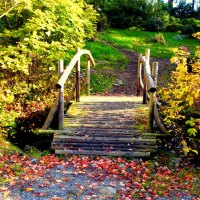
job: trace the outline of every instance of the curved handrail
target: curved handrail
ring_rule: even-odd
[[[138,96],[140,92],[140,88],[144,89],[143,90],[143,103],[146,103],[148,98],[149,102],[149,129],[152,133],[153,131],[153,120],[155,120],[158,127],[160,131],[166,135],[167,134],[167,130],[166,129],[162,123],[160,119],[158,109],[157,107],[161,105],[160,104],[156,96],[157,75],[158,67],[158,63],[154,63],[152,67],[152,73],[151,75],[151,71],[149,63],[150,55],[150,50],[148,49],[147,48],[145,56],[142,56],[142,54],[139,55],[138,60],[138,83],[137,94]],[[142,75],[142,67],[143,65],[144,73],[144,82],[143,84]],[[147,90],[147,85],[149,89]],[[148,92],[149,90],[150,94]]]
[[[95,63],[93,58],[89,50],[87,50],[83,49],[83,50],[78,51],[72,59],[69,64],[63,72],[60,78],[56,84],[56,87],[59,89],[63,86],[72,70],[76,64],[80,59],[81,56],[85,54],[87,55],[89,60],[90,60],[92,65],[95,66]]]
[[[86,73],[88,84],[88,96],[90,93],[89,89],[90,85],[90,64],[92,64],[92,66],[95,66],[95,63],[93,58],[89,50],[84,49],[82,50],[78,49],[77,53],[74,56],[68,65],[67,65],[65,70],[61,70],[61,74],[59,79],[57,83],[56,84],[56,88],[58,89],[59,93],[55,101],[53,106],[52,106],[50,111],[42,128],[43,129],[47,129],[49,128],[54,117],[57,111],[58,111],[58,119],[59,117],[58,123],[59,129],[63,129],[64,127],[64,85],[68,78],[73,68],[76,66],[76,82],[75,80],[76,88],[76,100],[79,101],[80,95],[80,59],[82,55],[86,55],[87,57],[87,68]],[[73,86],[72,93],[74,93],[75,86],[74,88]],[[67,100],[70,101],[70,100],[71,99]]]
[[[149,64],[144,56],[142,56],[141,55],[140,60],[143,64],[144,68],[144,72],[147,78],[149,88],[149,92],[156,92],[156,89],[154,81],[151,75],[150,68]],[[143,86],[144,88],[144,83]]]

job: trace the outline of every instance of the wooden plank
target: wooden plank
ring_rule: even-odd
[[[64,141],[65,139],[70,140],[83,140],[81,141],[88,140],[93,140],[93,142],[98,141],[107,141],[109,140],[110,142],[115,141],[121,141],[133,143],[134,142],[138,142],[147,143],[147,142],[149,143],[156,144],[156,140],[154,139],[138,138],[123,138],[123,135],[121,138],[117,137],[119,138],[109,137],[92,137],[90,136],[86,137],[88,136],[83,137],[77,136],[70,136],[64,135],[66,136],[54,136],[54,139],[62,139]]]
[[[101,152],[105,151],[106,152],[117,151],[136,152],[157,152],[157,149],[156,148],[152,149],[148,148],[149,149],[145,148],[126,148],[128,147],[121,148],[109,147],[111,148],[107,147],[84,147],[80,146],[82,147],[76,147],[73,146],[69,147],[56,147],[56,150],[76,150],[80,151],[78,150],[91,151],[103,151]]]
[[[132,152],[122,151],[124,152],[118,151],[107,152],[103,151],[104,152],[100,151],[87,151],[81,150],[83,151],[75,150],[55,150],[55,153],[58,154],[66,154],[81,155],[79,154],[85,155],[108,156],[121,156],[138,157],[148,157],[150,156],[150,152]]]
[[[66,143],[64,142],[69,143],[88,143],[103,144],[132,144],[136,145],[137,144],[141,144],[139,145],[143,144],[148,145],[146,144],[152,145],[157,144],[153,141],[142,141],[136,140],[138,141],[133,141],[127,140],[129,141],[119,140],[120,141],[115,140],[109,141],[111,140],[92,140],[94,139],[90,140],[78,140],[66,138],[54,138],[53,142]]]
[[[144,138],[149,138],[156,139],[156,136],[147,134],[146,135],[144,134],[134,133],[136,134],[123,134],[123,135],[120,133],[101,133],[103,132],[97,133],[93,133],[95,132],[90,133],[86,132],[82,133],[78,132],[77,133],[70,132],[62,134],[64,137],[65,135],[72,136],[87,136],[85,135],[97,137],[103,136],[106,137],[108,136],[117,137],[134,138],[132,137],[137,138],[141,137]],[[59,134],[54,134],[57,135],[61,135]]]
[[[119,144],[121,143],[117,144],[112,144],[100,143],[96,144],[98,143],[62,143],[64,144],[60,143],[52,143],[52,148],[60,149],[61,148],[70,148],[68,147],[79,148],[81,147],[86,148],[92,147],[101,148],[113,148],[130,149],[140,149],[144,150],[149,149],[157,149],[157,146],[155,145],[149,145],[133,144]]]
[[[64,125],[67,127],[74,128],[78,127],[77,128],[81,127],[82,128],[108,128],[112,129],[113,128],[112,124],[108,125],[110,124],[71,124],[69,125],[68,123],[64,123]],[[130,125],[115,125],[115,129],[126,129],[130,127]]]

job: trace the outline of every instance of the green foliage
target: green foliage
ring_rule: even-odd
[[[154,38],[152,40],[153,42],[160,43],[164,45],[166,44],[166,42],[163,34],[161,33],[157,33],[159,34],[156,34]]]
[[[159,2],[151,0],[152,1],[144,0],[112,0],[114,1],[103,0],[97,1],[93,0],[89,0],[86,2],[94,4],[97,9],[102,13],[102,16],[106,15],[109,23],[111,27],[116,28],[125,28],[135,26],[140,26],[144,23],[150,19],[154,19],[158,16],[162,16],[161,12],[162,4]]]
[[[0,93],[0,135],[11,135],[15,134],[15,130],[18,130],[19,122],[22,131],[32,128],[40,127],[44,119],[43,113],[47,113],[46,107],[51,105],[55,96],[55,92],[52,87],[57,79],[56,66],[57,61],[65,57],[69,57],[70,52],[77,47],[83,47],[86,39],[90,39],[94,36],[96,29],[96,20],[97,14],[91,5],[80,3],[74,0],[68,0],[64,1],[60,0],[50,1],[31,0],[25,1],[21,0],[15,1],[5,0],[0,2],[0,82],[1,86]]]
[[[41,64],[46,64],[54,66],[54,61],[64,57],[68,50],[83,46],[85,38],[92,38],[95,30],[94,23],[96,19],[96,14],[91,6],[83,5],[76,3],[73,1],[65,1],[57,0],[53,2],[31,0],[26,3],[21,3],[1,19],[0,23],[4,25],[0,34],[1,39],[0,44],[1,49],[0,56],[1,66],[5,68],[10,68],[13,70],[24,70],[24,72],[28,73],[28,67],[36,57],[40,60]]]
[[[142,23],[144,23],[143,26],[145,29],[145,30],[152,31],[164,31],[165,29],[164,30],[164,25],[165,25],[162,18],[160,17],[154,17],[156,18],[152,18],[144,22]]]
[[[167,125],[172,129],[174,133],[178,133],[181,139],[182,144],[184,153],[186,154],[192,151],[197,154],[199,150],[198,144],[200,143],[200,112],[199,108],[200,96],[200,58],[198,54],[194,57],[191,57],[185,48],[180,48],[178,54],[171,59],[172,63],[176,62],[177,66],[176,71],[172,72],[171,81],[168,87],[162,89],[161,92],[162,98],[166,105],[161,109],[164,114],[164,119]]]

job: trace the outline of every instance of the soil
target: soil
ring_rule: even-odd
[[[137,53],[132,51],[120,48],[118,48],[120,52],[126,56],[128,60],[128,64],[126,70],[122,73],[118,73],[118,79],[117,81],[109,91],[109,92],[105,93],[108,95],[125,95],[129,96],[132,95],[136,95],[137,87],[137,75],[138,55]],[[150,64],[154,63],[152,62],[157,62],[159,63],[158,78],[159,79],[158,82],[162,82],[161,80],[163,75],[165,72],[166,66],[168,66],[170,62],[166,59],[150,58]]]

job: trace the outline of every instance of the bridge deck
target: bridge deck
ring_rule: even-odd
[[[55,133],[53,138],[52,147],[55,151],[56,154],[76,154],[99,155],[105,155],[122,156],[122,155],[134,157],[146,157],[157,150],[156,137],[150,133],[145,133],[135,128],[136,126],[135,113],[144,117],[144,110],[147,116],[147,109],[146,105],[141,104],[142,100],[141,97],[135,97],[131,96],[127,97],[119,96],[91,96],[89,97],[81,97],[81,102],[73,102],[65,116],[65,130]]]

